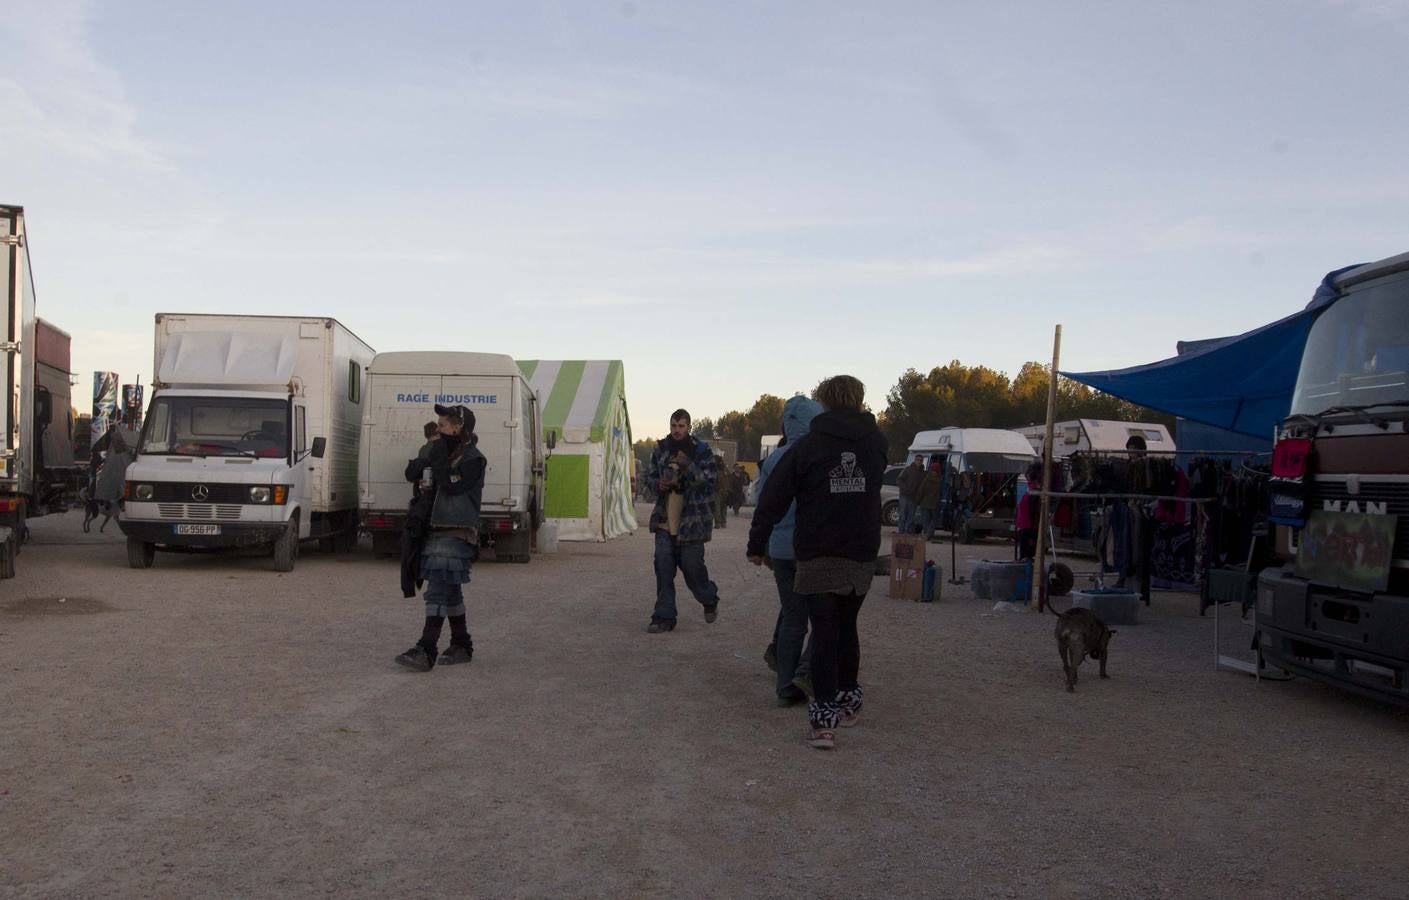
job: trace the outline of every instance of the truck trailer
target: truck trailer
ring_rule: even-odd
[[[16,206],[0,206],[0,274],[4,274],[0,294],[6,307],[5,324],[0,330],[0,350],[4,357],[3,383],[8,401],[0,405],[0,529],[0,578],[13,578],[27,518],[66,511],[75,500],[80,472],[74,461],[70,373],[70,335],[36,316],[35,294],[23,208]]]
[[[367,368],[374,356],[374,350],[332,317],[157,314],[154,347],[156,380],[136,456],[125,477],[125,512],[119,523],[127,536],[129,566],[151,567],[156,551],[195,551],[254,546],[271,548],[277,571],[293,570],[301,541],[318,538],[324,550],[351,549],[356,543],[359,441]]]
[[[513,358],[500,354],[426,351],[380,353],[370,365],[361,439],[360,524],[373,540],[374,551],[382,555],[397,554],[412,488],[405,478],[405,468],[426,441],[423,426],[436,419],[433,405],[464,405],[474,413],[478,449],[488,461],[482,498],[480,538],[482,546],[495,549],[496,560],[529,562],[533,535],[543,517],[545,445],[537,399]]]

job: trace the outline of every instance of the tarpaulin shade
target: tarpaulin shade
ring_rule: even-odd
[[[1334,280],[1353,265],[1326,275],[1309,305],[1302,311],[1239,336],[1187,344],[1184,354],[1150,364],[1118,370],[1060,374],[1135,404],[1241,434],[1270,439],[1278,423],[1288,415],[1309,330],[1317,317],[1339,297]]]

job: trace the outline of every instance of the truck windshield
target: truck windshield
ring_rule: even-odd
[[[288,424],[289,407],[286,401],[249,398],[187,397],[158,397],[152,404],[141,436],[140,453],[189,456],[241,456],[265,458],[282,458],[288,455]]]
[[[1340,299],[1318,318],[1308,335],[1291,410],[1293,414],[1313,416],[1340,408],[1409,405],[1409,279],[1399,278]]]

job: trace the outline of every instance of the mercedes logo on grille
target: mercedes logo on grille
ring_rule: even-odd
[[[192,489],[191,494],[192,499],[199,502],[204,502],[208,500],[210,493],[209,488],[203,484],[198,484]]]

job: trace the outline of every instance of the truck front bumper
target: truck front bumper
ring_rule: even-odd
[[[207,525],[211,523],[184,523],[165,521],[157,522],[125,520],[119,520],[120,528],[126,536],[167,549],[184,549],[189,548],[210,549],[244,547],[271,544],[282,535],[286,527],[285,523],[219,523],[219,534],[178,534],[175,527],[179,525]]]
[[[1289,568],[1263,570],[1258,579],[1257,598],[1258,649],[1265,660],[1282,669],[1331,684],[1367,696],[1409,706],[1409,597],[1389,594],[1359,594],[1318,585],[1294,575]]]

